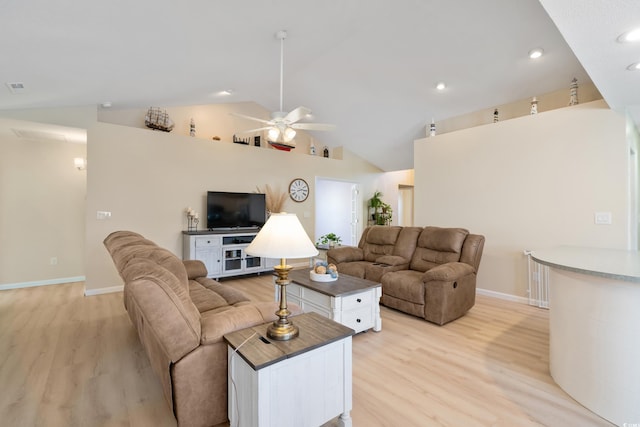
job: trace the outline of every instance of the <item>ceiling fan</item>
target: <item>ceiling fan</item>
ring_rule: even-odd
[[[293,140],[296,134],[296,129],[326,131],[335,129],[335,126],[330,124],[310,123],[297,123],[311,114],[311,110],[306,107],[300,106],[287,113],[283,111],[284,49],[284,40],[287,36],[287,32],[284,30],[276,32],[275,37],[280,40],[281,47],[280,74],[280,111],[271,113],[271,120],[266,120],[236,113],[230,113],[235,116],[244,118],[263,123],[265,126],[259,128],[242,131],[242,133],[247,133],[267,130],[268,142],[276,148],[285,149],[295,148],[295,143]]]

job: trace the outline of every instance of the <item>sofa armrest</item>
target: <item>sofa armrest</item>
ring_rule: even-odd
[[[473,267],[465,263],[457,262],[450,262],[438,266],[426,271],[422,277],[423,282],[427,283],[432,281],[447,282],[455,281],[467,275],[475,273],[475,271]]]
[[[258,302],[249,304],[236,306],[229,306],[228,309],[202,313],[201,324],[201,344],[210,344],[221,342],[224,335],[242,329],[263,324],[277,319],[275,313],[279,308],[279,302]],[[302,313],[301,308],[294,304],[287,304],[292,317]]]
[[[364,258],[364,254],[361,248],[356,247],[342,246],[344,247],[333,248],[328,250],[327,255],[328,260],[331,260],[337,264],[345,262],[362,261]]]
[[[205,265],[202,261],[198,260],[182,260],[185,267],[187,274],[189,280],[193,280],[200,277],[206,277],[208,273]]]
[[[384,264],[390,266],[399,266],[406,265],[408,268],[409,262],[410,261],[404,258],[405,257],[390,255],[386,255],[376,258],[376,263]]]

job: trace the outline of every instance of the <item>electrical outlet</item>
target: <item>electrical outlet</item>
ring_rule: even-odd
[[[58,264],[58,260],[57,257],[51,257],[50,260],[50,265],[56,265]]]

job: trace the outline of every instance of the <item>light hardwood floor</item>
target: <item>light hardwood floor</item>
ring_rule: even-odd
[[[576,403],[554,383],[549,374],[548,359],[548,311],[479,295],[475,307],[464,317],[443,327],[382,307],[383,330],[378,333],[370,331],[353,337],[353,421],[355,427],[460,426],[608,426],[612,425]],[[0,291],[0,426],[175,426],[175,421],[163,399],[160,385],[152,371],[123,306],[121,293],[84,297],[82,283]],[[269,300],[274,296],[270,275],[225,281],[258,300]]]

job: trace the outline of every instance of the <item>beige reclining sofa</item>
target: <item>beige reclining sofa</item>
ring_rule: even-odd
[[[222,336],[233,331],[276,320],[275,311],[279,308],[276,302],[253,303],[242,293],[234,288],[207,278],[207,269],[201,261],[182,261],[169,251],[160,247],[136,233],[128,231],[117,231],[109,235],[104,242],[124,283],[124,304],[154,370],[161,382],[165,398],[175,417],[179,426],[211,426],[228,422],[227,411],[227,348]],[[296,314],[300,313],[300,308],[289,303],[289,310]]]
[[[328,262],[335,263],[341,273],[380,282],[382,286],[382,304],[440,325],[447,323],[462,316],[475,304],[476,278],[485,241],[484,236],[472,234],[463,228],[372,226],[365,229],[357,247],[339,247],[331,249],[327,252]]]

